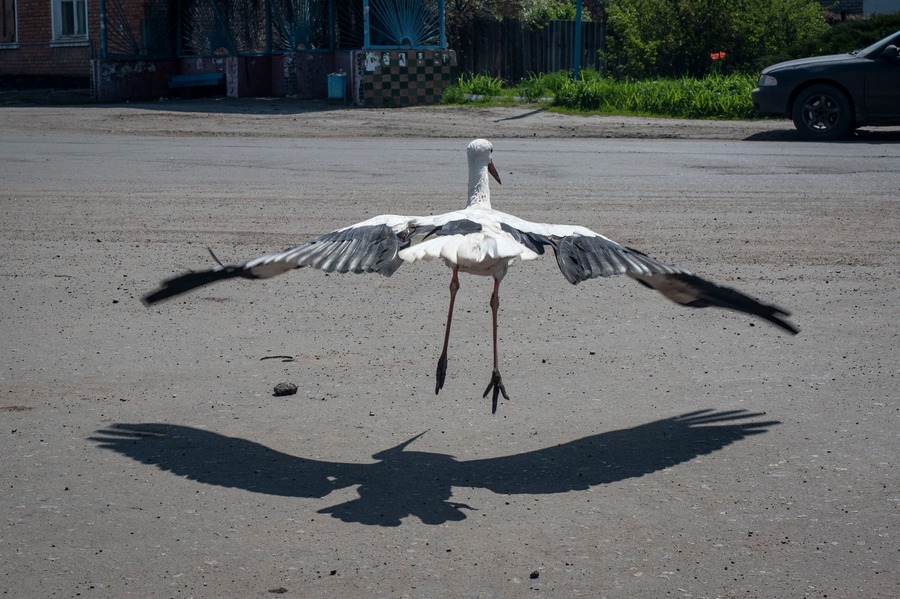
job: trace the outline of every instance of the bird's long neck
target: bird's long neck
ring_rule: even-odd
[[[468,196],[467,207],[472,207],[491,208],[490,202],[489,175],[487,165],[480,168],[474,168],[470,169],[469,177]]]

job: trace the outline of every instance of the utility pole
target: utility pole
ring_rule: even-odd
[[[582,45],[581,41],[582,33],[582,0],[576,0],[575,30],[574,37],[573,77],[573,81],[578,81],[580,77],[580,66],[582,50]]]

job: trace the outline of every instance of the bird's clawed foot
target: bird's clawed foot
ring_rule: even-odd
[[[493,390],[492,401],[492,414],[496,413],[498,402],[498,396],[502,393],[504,399],[509,400],[509,397],[503,384],[501,376],[498,370],[493,369],[491,380],[486,389],[483,395],[483,399],[487,397],[489,393]]]
[[[448,360],[446,355],[441,355],[438,362],[436,372],[436,379],[435,394],[437,395],[444,385],[447,368]]]

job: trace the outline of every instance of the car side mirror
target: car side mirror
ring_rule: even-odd
[[[900,54],[900,51],[896,45],[891,44],[886,47],[883,52],[882,56],[887,59],[894,59],[898,58],[898,54]]]

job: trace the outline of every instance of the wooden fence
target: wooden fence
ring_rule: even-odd
[[[507,19],[501,21],[477,19],[466,28],[454,33],[456,40],[450,47],[457,52],[460,71],[465,74],[486,74],[512,82],[517,82],[532,73],[548,73],[573,68],[575,21],[550,21],[544,27],[535,28],[519,20]],[[602,61],[598,52],[605,42],[606,25],[602,22],[582,22],[581,68],[591,68],[602,71]]]

